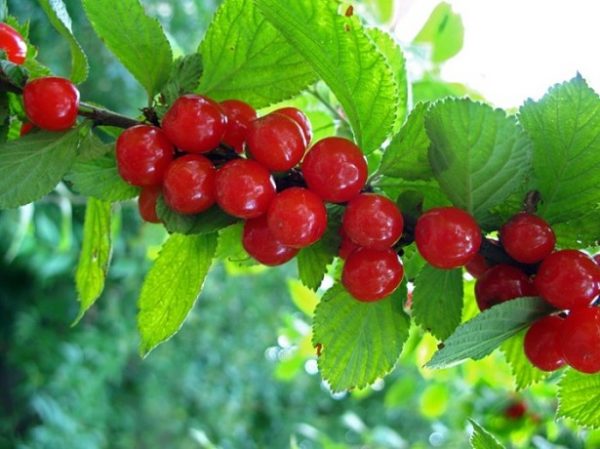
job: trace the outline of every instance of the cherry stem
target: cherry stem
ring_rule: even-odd
[[[93,120],[96,126],[113,126],[121,128],[127,128],[141,124],[142,122],[106,109],[94,106],[84,102],[80,102],[78,114],[87,118]]]
[[[537,210],[537,205],[541,200],[541,196],[540,192],[536,190],[532,190],[527,193],[523,202],[523,209],[526,213],[531,214],[535,214]]]

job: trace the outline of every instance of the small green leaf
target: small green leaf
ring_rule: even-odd
[[[392,370],[401,352],[404,343],[408,336],[409,320],[402,308],[402,301],[397,294],[371,304],[357,301],[339,285],[335,285],[324,295],[315,312],[313,327],[313,346],[321,345],[321,354],[318,361],[322,376],[329,383],[332,390],[337,391],[365,387]]]
[[[295,51],[258,10],[252,0],[225,0],[217,12],[200,47],[204,64],[204,72],[198,91],[218,100],[233,98],[244,100],[259,108],[290,98],[317,80],[315,72],[302,56]]]
[[[524,329],[535,320],[551,312],[551,308],[542,298],[532,297],[523,297],[499,304],[485,311],[458,327],[454,333],[444,342],[444,346],[434,354],[432,358],[425,366],[432,369],[447,368],[461,363],[467,359],[479,360],[488,355],[503,342]]]
[[[351,126],[357,143],[366,154],[370,153],[380,146],[390,134],[396,120],[396,107],[399,103],[399,94],[394,74],[383,53],[378,50],[356,16],[346,17],[338,13],[339,2],[332,0],[256,0],[256,4],[265,16],[308,62],[336,96],[343,107]]]
[[[172,61],[173,57],[170,45],[158,20],[147,16],[139,0],[83,0],[84,9],[95,31],[107,46],[147,91],[149,98],[154,97],[160,90],[168,79],[171,72]]]
[[[578,372],[572,369],[568,369],[559,382],[558,387],[558,407],[557,416],[567,418],[572,420],[579,425],[590,428],[600,428],[600,395],[600,374],[586,374]]]
[[[199,54],[192,54],[179,58],[174,61],[169,78],[162,90],[163,101],[165,105],[170,105],[181,95],[192,92],[198,87],[203,70],[202,56]]]
[[[548,376],[548,373],[538,369],[531,364],[525,355],[524,350],[524,342],[525,330],[507,340],[502,344],[501,349],[504,354],[507,361],[511,368],[517,389],[522,390],[542,380]]]
[[[301,282],[295,279],[288,279],[288,287],[292,300],[299,310],[308,316],[312,317],[319,301],[316,293]]]
[[[40,132],[31,133],[21,138],[0,145],[0,205],[0,209],[12,208],[24,205],[36,200],[52,191],[74,162],[80,137],[80,129],[74,129],[65,133]]]
[[[415,321],[437,338],[443,340],[450,336],[459,325],[461,321],[463,302],[463,282],[461,269],[449,270],[441,270],[426,264],[415,280],[415,287],[413,293],[413,302],[412,311]]]
[[[82,246],[80,257],[75,277],[80,307],[80,312],[75,322],[79,321],[100,296],[104,288],[105,280],[108,271],[111,253],[111,204],[91,198],[88,201],[85,216]]]
[[[28,75],[25,69],[20,65],[15,64],[5,59],[0,59],[0,74],[2,79],[7,81],[14,86],[23,87],[27,79]],[[2,54],[4,57],[5,55],[3,52]]]
[[[432,53],[431,57],[433,62],[439,63],[451,58],[455,55],[462,49],[464,36],[464,29],[461,17],[453,11],[451,5],[445,2],[441,2],[433,11],[425,24],[412,42],[429,44],[432,48]]]
[[[172,210],[166,205],[162,196],[160,196],[157,201],[156,210],[158,215],[168,232],[186,234],[209,234],[231,225],[240,220],[229,215],[224,212],[216,205],[204,212],[197,214],[186,215],[180,214]]]
[[[195,303],[202,289],[205,278],[211,265],[217,246],[217,234],[187,236],[174,234],[167,240],[154,264],[145,279],[138,302],[138,327],[141,338],[140,352],[145,356],[158,345],[171,337],[179,330]]]
[[[71,53],[71,74],[70,79],[76,84],[81,83],[87,79],[89,68],[87,58],[83,50],[73,34],[72,27],[72,22],[63,0],[38,0],[40,5],[47,15],[50,21],[57,31],[69,42]]]
[[[470,439],[470,442],[472,449],[505,449],[496,439],[495,437],[473,420],[470,421],[473,427],[473,432]]]

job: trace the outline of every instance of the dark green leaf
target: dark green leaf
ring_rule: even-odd
[[[552,227],[557,239],[557,246],[564,248],[600,246],[600,206],[595,209],[590,208],[589,212],[581,214],[571,220],[562,223],[554,224]]]
[[[600,374],[595,374],[591,375],[578,372],[572,369],[568,369],[558,384],[558,398],[559,402],[557,416],[567,418],[572,420],[579,425],[590,428],[596,428],[600,427]]]
[[[470,439],[470,442],[472,449],[505,449],[496,439],[495,437],[473,420],[470,421],[473,427],[473,432]]]
[[[504,342],[501,347],[507,361],[511,368],[515,381],[516,386],[518,390],[522,390],[539,381],[547,377],[548,373],[540,370],[533,366],[526,357],[524,351],[524,342],[525,330],[521,332]]]
[[[27,79],[27,73],[22,66],[13,63],[5,59],[0,59],[0,80],[4,81],[5,80],[14,86],[23,87]]]
[[[160,196],[157,202],[157,214],[163,223],[166,229],[170,232],[184,234],[207,234],[215,232],[240,220],[229,215],[224,212],[216,205],[206,211],[199,214],[185,215],[173,211],[166,205],[162,196]]]
[[[461,17],[453,11],[451,5],[445,2],[441,2],[433,11],[427,21],[413,41],[416,43],[423,43],[431,45],[432,49],[432,53],[431,57],[433,62],[439,63],[451,58],[455,55],[462,49],[464,36],[464,29]]]
[[[174,61],[169,79],[164,86],[161,92],[165,105],[171,105],[177,98],[183,94],[192,92],[198,87],[203,70],[202,56],[199,54],[192,54],[179,58]]]

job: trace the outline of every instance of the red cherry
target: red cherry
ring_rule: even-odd
[[[569,309],[589,305],[600,292],[600,267],[585,253],[571,249],[556,251],[544,259],[540,265],[534,281],[539,294],[549,302],[560,309]]]
[[[367,248],[358,248],[347,257],[342,274],[342,283],[348,292],[359,301],[368,302],[380,300],[388,296],[396,290],[402,280],[404,273],[403,267],[397,254],[391,249],[382,250]]]
[[[138,209],[143,220],[150,223],[160,223],[161,221],[157,215],[156,208],[157,199],[161,193],[161,186],[150,186],[142,189],[138,198]]]
[[[245,218],[254,218],[266,213],[270,204],[275,197],[276,193],[275,183],[269,171],[260,164],[252,160],[236,159],[228,162],[219,169],[216,176],[216,201],[225,212],[236,217]]]
[[[174,147],[160,128],[148,125],[137,125],[122,132],[116,142],[116,156],[118,169],[122,178],[129,183],[136,186],[148,186],[161,184],[165,174],[174,156]]]
[[[555,235],[553,231],[546,221],[539,217],[528,213],[523,212],[512,217],[508,222],[504,224],[500,230],[500,240],[507,253],[514,259],[520,262],[530,264],[539,262],[549,255],[553,251],[556,241]]]
[[[30,122],[23,122],[20,129],[20,135],[21,137],[27,134],[34,129],[34,125]]]
[[[600,352],[599,348],[600,336],[600,309],[596,307],[578,307],[571,310],[568,315],[563,324],[559,340],[563,355],[565,360],[568,365],[579,371],[590,374],[600,372]]]
[[[475,283],[475,295],[478,306],[481,311],[485,310],[495,305],[518,297],[529,296],[536,296],[537,292],[530,278],[522,271],[514,266],[502,264],[493,267],[486,271]]]
[[[360,149],[348,139],[337,137],[330,137],[321,140],[314,145],[306,155],[302,163],[302,171],[306,182],[309,188],[320,196],[323,200],[338,203],[349,201],[360,193],[366,182],[368,171],[366,160]]]
[[[163,117],[162,127],[167,136],[175,146],[184,151],[192,153],[204,153],[216,148],[224,137],[227,126],[227,118],[217,103],[206,97],[192,94],[188,94],[177,99]]]
[[[298,164],[302,158],[306,149],[306,144],[302,135],[302,131],[299,125],[291,119],[284,115],[278,114],[269,114],[252,122],[247,135],[246,146],[250,156],[272,171],[286,171],[292,168]]]
[[[540,319],[533,323],[526,333],[524,341],[524,351],[531,364],[544,371],[554,371],[565,365],[564,358],[560,344],[564,319],[555,315],[551,315]]]
[[[403,229],[403,217],[395,203],[379,194],[365,193],[354,197],[347,205],[343,218],[342,225],[348,237],[355,243],[360,246],[383,250],[392,246],[400,239]]]
[[[318,241],[326,230],[327,224],[327,214],[326,209],[322,201],[318,196],[307,189],[299,187],[292,187],[279,193],[272,202],[267,213],[268,224],[272,233],[282,244],[296,248],[306,247]]]
[[[193,214],[202,212],[212,206],[215,202],[215,183],[216,171],[210,160],[201,155],[187,155],[173,161],[170,165],[165,175],[163,183],[163,192],[165,203],[173,210],[182,214]]]
[[[5,51],[8,60],[18,65],[23,64],[26,58],[27,50],[27,45],[21,34],[16,30],[7,24],[5,23],[0,23],[0,49]]]
[[[242,243],[248,254],[256,260],[265,265],[272,266],[280,265],[290,260],[297,254],[299,250],[281,244],[273,235],[268,226],[266,214],[259,217],[247,220],[244,225]]]
[[[300,127],[307,146],[312,139],[312,128],[309,120],[307,116],[300,110],[294,107],[283,107],[272,112],[275,114],[281,114],[286,116],[290,118],[296,122]]]
[[[453,207],[432,208],[419,217],[415,229],[415,242],[420,253],[425,260],[435,267],[443,269],[450,269],[462,266],[469,262],[478,251],[482,240],[480,228],[472,216],[463,210]]]
[[[23,96],[25,111],[30,121],[37,126],[43,129],[51,131],[61,131],[71,128],[76,122],[79,104],[79,92],[75,85],[67,79],[58,77],[45,77],[36,79],[26,84],[23,91]]]
[[[522,418],[525,414],[527,410],[527,405],[521,400],[513,402],[505,408],[504,412],[504,416],[508,419],[513,420],[518,420]]]
[[[478,253],[464,266],[466,270],[473,278],[477,279],[481,277],[491,266],[485,258],[485,257]]]
[[[349,255],[360,246],[356,244],[347,236],[343,226],[339,228],[339,233],[342,238],[338,251],[338,255],[341,259],[346,260]]]
[[[221,108],[227,117],[227,126],[225,134],[223,138],[223,143],[233,148],[237,153],[241,153],[246,139],[248,129],[252,121],[257,118],[257,114],[254,108],[248,104],[239,100],[226,100],[219,103]]]

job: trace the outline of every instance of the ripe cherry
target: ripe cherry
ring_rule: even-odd
[[[273,266],[280,265],[292,259],[298,253],[298,249],[292,248],[281,243],[273,236],[268,226],[266,214],[259,217],[247,220],[244,225],[242,242],[243,246],[250,256],[264,265]]]
[[[440,207],[431,209],[419,217],[415,229],[415,241],[418,249],[423,258],[432,265],[438,268],[447,269],[456,268],[464,265],[470,261],[478,251],[482,240],[481,232],[477,223],[471,215],[460,209],[453,207]]]
[[[355,243],[360,246],[383,250],[392,246],[400,239],[403,229],[403,217],[395,203],[381,195],[369,193],[364,193],[353,198],[348,204],[344,213],[342,223],[344,230],[349,238]]]
[[[257,114],[254,108],[245,102],[238,100],[226,100],[219,103],[221,108],[227,117],[227,126],[223,139],[223,143],[233,148],[238,153],[242,153],[244,145],[249,127],[252,121],[257,118]]]
[[[564,358],[568,365],[579,371],[586,373],[595,373],[600,372],[600,352],[598,348],[600,340],[600,309],[596,307],[576,307],[570,311],[562,326],[561,333],[559,340]]]
[[[25,111],[30,121],[35,125],[43,129],[51,131],[61,131],[71,128],[76,122],[78,113],[79,101],[79,92],[75,85],[67,79],[58,77],[46,77],[36,79],[26,84],[23,91],[23,98]]]
[[[20,33],[6,23],[0,23],[0,49],[5,51],[8,60],[18,65],[23,64],[26,58],[27,50],[27,45],[24,39]]]
[[[182,214],[193,214],[202,212],[212,206],[215,202],[215,183],[216,171],[210,160],[201,155],[187,155],[173,161],[170,165],[165,175],[163,183],[163,193],[166,204],[173,210]]]
[[[237,159],[226,163],[217,171],[216,180],[216,201],[223,210],[231,215],[242,218],[254,218],[266,213],[271,202],[275,198],[276,192],[275,183],[269,171],[260,164],[253,160]]]
[[[281,114],[286,116],[290,118],[296,122],[300,127],[307,146],[312,139],[312,128],[310,122],[308,118],[300,109],[293,107],[283,107],[272,112],[275,114]]]
[[[156,212],[156,206],[157,200],[161,193],[161,186],[150,186],[142,189],[138,198],[138,209],[143,220],[150,223],[160,223],[161,221]]]
[[[326,230],[327,224],[327,214],[326,209],[322,201],[318,196],[307,189],[299,187],[292,187],[279,193],[272,202],[267,213],[268,224],[272,233],[282,244],[296,248],[306,247],[318,241]]]
[[[564,319],[555,315],[551,315],[540,319],[533,323],[526,333],[524,341],[524,350],[525,354],[531,363],[536,367],[544,371],[554,371],[565,365],[564,358],[560,344]]]
[[[296,122],[284,115],[278,114],[270,114],[252,122],[247,135],[246,146],[250,156],[272,171],[286,171],[292,168],[298,164],[302,158],[306,149],[306,144],[300,127]]]
[[[560,309],[569,309],[577,307],[588,306],[600,292],[600,268],[591,257],[584,253],[573,249],[568,249],[555,252],[544,259],[540,265],[534,281],[539,294],[549,302]]]
[[[539,217],[528,213],[523,212],[512,217],[508,222],[504,224],[500,230],[500,240],[507,253],[514,259],[520,262],[530,264],[539,262],[549,255],[553,251],[556,241],[555,235],[553,231],[546,221]]]
[[[116,142],[116,156],[119,173],[124,180],[133,185],[140,186],[160,185],[174,156],[174,147],[161,129],[150,125],[137,125],[122,132]]]
[[[523,271],[511,265],[501,264],[488,269],[475,283],[475,296],[479,309],[482,311],[502,302],[519,297],[536,295],[536,290],[531,280]]]
[[[491,266],[484,256],[479,253],[477,253],[465,266],[466,271],[474,278],[477,279],[481,277]]]
[[[518,420],[524,417],[527,411],[527,407],[525,403],[521,400],[516,400],[518,401],[514,401],[506,407],[504,411],[504,415],[507,419],[514,420]]]
[[[341,259],[346,260],[349,255],[360,246],[356,244],[346,235],[343,226],[338,229],[342,239],[338,251],[338,255]]]
[[[382,250],[367,248],[358,248],[348,256],[343,267],[342,278],[342,283],[348,292],[359,301],[368,302],[376,301],[385,298],[395,291],[402,280],[404,273],[403,267],[397,254],[391,249]]]
[[[366,160],[360,149],[354,143],[347,139],[339,137],[328,137],[317,142],[306,155],[302,163],[302,172],[309,189],[319,195],[323,200],[335,203],[347,202],[360,193],[366,182],[368,171]]]
[[[193,94],[188,94],[177,99],[163,117],[162,127],[167,136],[176,147],[189,153],[204,153],[216,148],[224,137],[227,126],[227,118],[218,104],[207,97]]]

